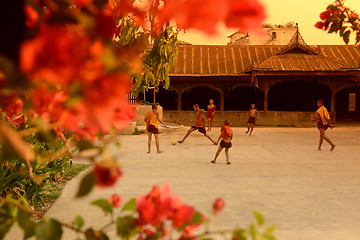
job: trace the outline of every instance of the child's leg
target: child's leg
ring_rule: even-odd
[[[211,140],[214,145],[216,145],[216,142],[206,133],[204,133],[205,136]]]
[[[157,153],[161,153],[164,152],[160,150],[159,143],[159,134],[154,134],[155,136],[157,151]]]
[[[250,127],[250,123],[247,123],[247,128],[246,135],[249,131]]]
[[[183,143],[188,136],[194,131],[197,129],[194,128],[190,128],[186,134],[183,138],[182,140],[178,141],[178,143]]]
[[[250,124],[251,126],[250,134],[248,135],[251,135],[253,131],[254,125],[253,123]]]
[[[216,163],[216,160],[218,157],[223,148],[220,146],[219,146],[214,158],[215,159],[210,162],[212,163]]]
[[[230,160],[229,159],[229,148],[225,148],[225,152],[227,161],[227,164],[231,164]]]
[[[321,145],[319,141],[319,149],[321,149],[322,139],[325,139],[331,146],[331,147],[330,151],[334,150],[335,147],[335,143],[334,145],[331,140],[325,135],[325,129],[321,128],[319,129],[320,133]]]
[[[210,131],[212,128],[213,119],[210,119]]]
[[[210,124],[211,120],[212,119],[208,118],[208,129],[206,130],[210,131]]]
[[[323,141],[323,135],[322,130],[325,131],[325,130],[320,128],[319,131],[320,135],[318,149],[320,152]]]
[[[150,153],[151,148],[152,134],[150,131],[148,134],[148,152],[146,153]]]

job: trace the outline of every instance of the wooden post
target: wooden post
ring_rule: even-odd
[[[331,91],[331,116],[333,117],[333,121],[335,124],[336,120],[335,105],[335,90],[334,87]]]
[[[223,112],[224,112],[224,101],[225,97],[224,90],[224,86],[223,88],[220,93],[221,93],[220,100],[220,111]]]
[[[178,108],[177,106],[179,113],[181,110],[181,106],[182,100],[181,102],[182,94],[179,94],[177,101],[178,99]]]
[[[264,92],[264,112],[267,112],[268,110],[268,94],[269,90],[267,87]]]

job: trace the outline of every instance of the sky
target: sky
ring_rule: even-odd
[[[280,24],[284,24],[288,22],[294,22],[299,24],[299,30],[305,41],[309,45],[340,45],[345,44],[337,34],[329,34],[314,27],[314,24],[318,21],[320,21],[319,14],[324,11],[329,4],[333,2],[332,0],[257,0],[264,5],[267,18],[262,23]],[[228,29],[224,26],[218,25],[219,34],[210,36],[196,30],[190,30],[179,35],[179,39],[197,45],[226,45],[229,41],[228,36],[236,31],[238,29]],[[346,0],[345,5],[356,11],[360,15],[360,0]],[[354,43],[354,36],[350,36],[350,44]]]

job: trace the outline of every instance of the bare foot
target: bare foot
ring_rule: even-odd
[[[162,150],[158,150],[157,153],[163,153],[163,151]]]
[[[322,150],[321,147],[318,147],[318,151],[321,151]]]
[[[150,149],[147,153],[149,154],[150,153]]]
[[[182,143],[184,142],[180,140],[178,141],[177,142],[181,144]]]
[[[214,145],[218,145],[218,143],[217,142],[213,142]]]
[[[215,164],[217,162],[214,160],[212,160],[211,163]]]
[[[229,161],[227,161],[227,164],[230,165],[232,163]]]
[[[246,135],[249,131],[248,129],[246,132]]]
[[[333,145],[332,146],[330,150],[331,151],[333,151],[335,149],[336,145],[335,144]]]

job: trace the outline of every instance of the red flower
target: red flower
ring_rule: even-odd
[[[228,0],[229,4],[229,12],[225,20],[226,27],[231,27],[238,28],[244,31],[255,28],[256,26],[260,26],[261,22],[265,19],[264,8],[258,1],[254,0]]]
[[[334,13],[329,9],[327,9],[327,10],[321,13],[320,12],[320,16],[321,20],[325,21],[329,19],[330,18],[332,13]]]
[[[353,14],[352,12],[349,16],[349,18],[359,18],[359,15],[358,14],[353,12]]]
[[[110,204],[114,207],[116,208],[121,206],[122,200],[122,198],[116,193],[112,195],[111,195],[108,200],[109,200]]]
[[[213,214],[216,215],[223,209],[225,205],[224,201],[220,198],[218,198],[214,200],[213,205]]]
[[[95,176],[95,180],[96,184],[97,185],[102,188],[105,187],[110,187],[114,185],[118,179],[122,176],[122,172],[120,168],[116,163],[115,161],[107,162],[109,161],[105,161],[100,163],[95,163],[95,166],[93,172]]]
[[[320,21],[318,21],[314,26],[317,28],[322,30],[324,28],[325,24],[324,22]]]
[[[96,32],[98,36],[101,36],[110,39],[112,39],[114,35],[116,28],[116,24],[114,18],[114,16],[110,13],[102,13],[97,16],[96,17]]]
[[[15,126],[20,126],[24,121],[24,116],[22,111],[23,109],[23,102],[17,95],[13,94],[13,95],[4,96],[0,96],[0,112],[4,112],[6,116],[7,121],[11,124]]]
[[[168,220],[172,220],[172,226],[178,228],[184,224],[188,223],[193,219],[194,213],[194,208],[190,206],[184,204],[178,196],[171,197],[171,189],[169,184],[164,184],[161,188],[155,185],[152,190],[149,194],[140,196],[136,199],[137,209],[139,214],[138,223],[139,226],[145,226],[149,224],[155,227],[158,227],[163,224],[164,221]],[[163,234],[167,233],[166,229],[164,229]]]
[[[33,7],[29,5],[26,5],[23,7],[26,18],[26,25],[28,28],[32,28],[36,26],[38,22],[39,18],[39,14],[38,13]]]

